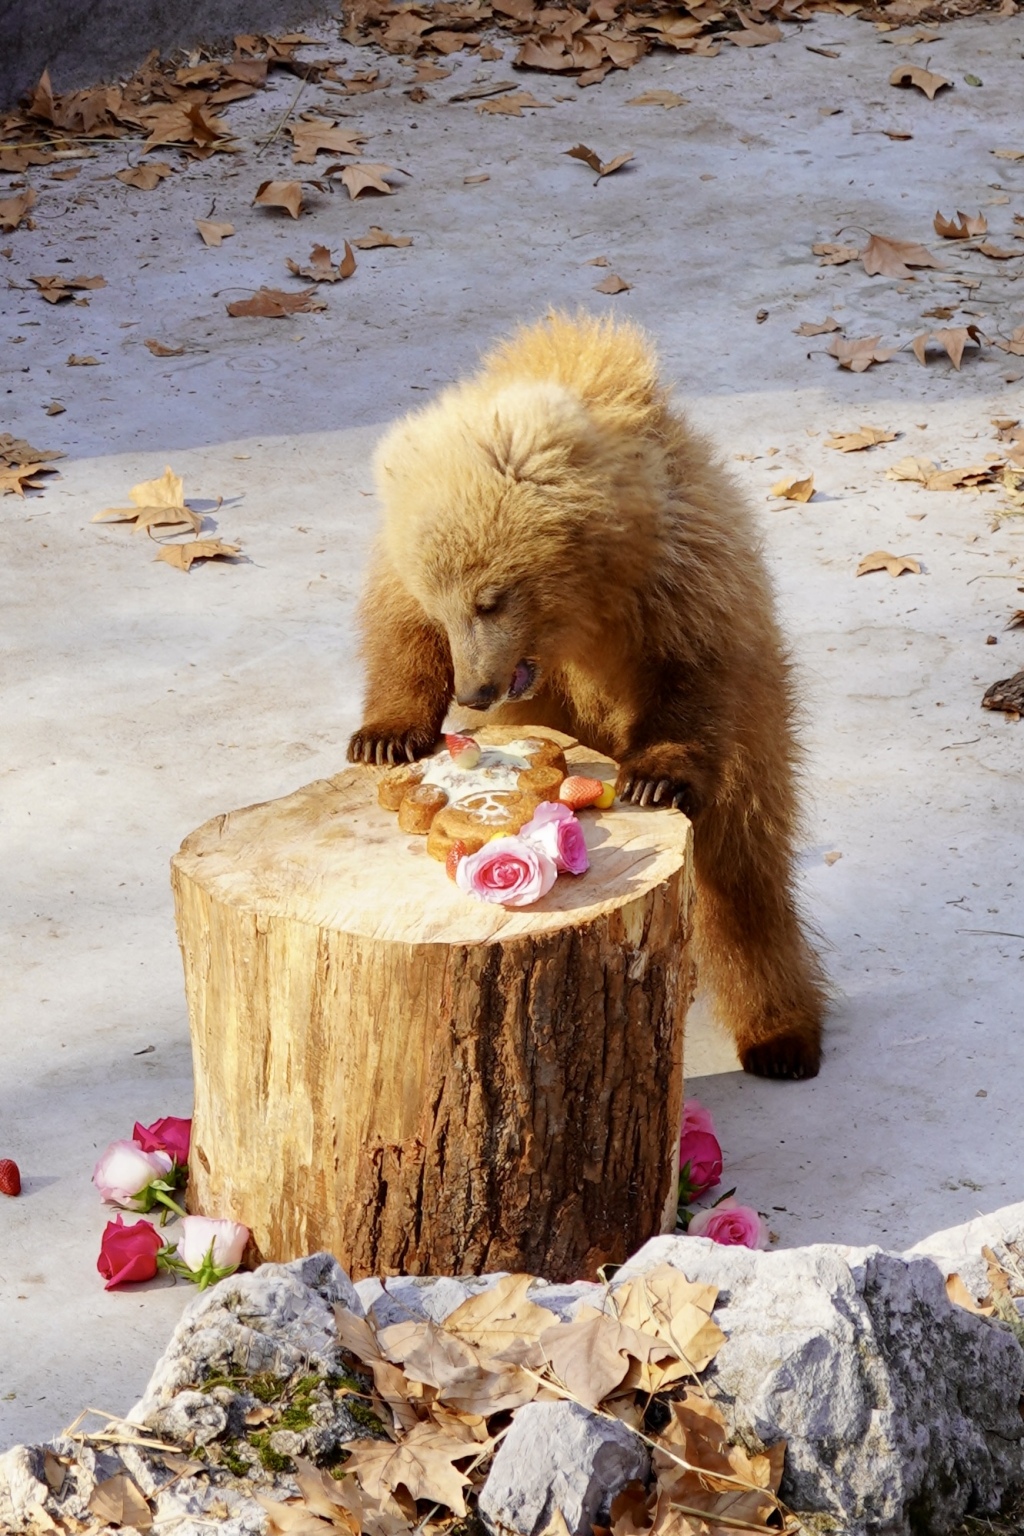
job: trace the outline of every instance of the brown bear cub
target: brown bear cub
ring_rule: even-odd
[[[451,701],[494,722],[553,725],[618,761],[617,794],[635,803],[678,807],[694,822],[698,965],[748,1072],[799,1079],[817,1074],[826,983],[801,926],[792,893],[796,816],[793,684],[751,513],[710,446],[672,407],[648,340],[630,324],[555,315],[519,331],[485,359],[481,372],[391,428],[378,449],[375,468],[385,521],[362,605],[363,645],[368,674],[366,720],[349,744],[350,760],[380,764],[414,759],[433,750]]]

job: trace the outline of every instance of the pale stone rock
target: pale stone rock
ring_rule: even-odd
[[[572,1402],[532,1403],[519,1409],[495,1459],[478,1501],[479,1513],[490,1530],[532,1536],[548,1528],[556,1510],[561,1513],[571,1536],[590,1536],[593,1524],[608,1524],[610,1502],[626,1483],[636,1479],[646,1482],[650,1474],[650,1456],[642,1441],[623,1424],[599,1416]]]
[[[751,1448],[788,1441],[782,1496],[793,1508],[830,1518],[845,1536],[901,1536],[913,1529],[939,1536],[958,1525],[967,1511],[995,1513],[1005,1493],[1024,1484],[1024,1427],[1017,1405],[1024,1382],[1024,1352],[1009,1330],[948,1303],[942,1273],[931,1260],[825,1245],[772,1253],[717,1245],[704,1238],[664,1237],[651,1240],[615,1277],[613,1285],[667,1261],[695,1281],[718,1285],[716,1319],[728,1336],[707,1373],[734,1435]]]
[[[987,1268],[982,1249],[987,1246],[999,1255],[999,1250],[1007,1245],[1024,1243],[1024,1203],[1017,1203],[1003,1208],[989,1215],[982,1215],[965,1224],[933,1234],[906,1251],[905,1258],[923,1257],[932,1259],[946,1277],[953,1272],[958,1273],[969,1291],[978,1299],[989,1292]]]

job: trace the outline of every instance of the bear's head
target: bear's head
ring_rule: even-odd
[[[595,537],[595,525],[606,518],[609,501],[604,442],[581,399],[560,385],[542,380],[488,388],[474,382],[447,391],[433,404],[402,421],[382,439],[374,464],[384,512],[384,548],[399,578],[430,619],[447,633],[452,656],[456,699],[464,707],[484,710],[509,700],[530,698],[542,681],[593,639],[580,615],[593,582],[607,576],[607,542]]]

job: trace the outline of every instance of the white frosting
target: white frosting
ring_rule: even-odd
[[[425,770],[420,783],[442,788],[449,795],[449,804],[456,805],[484,791],[517,791],[519,772],[532,766],[538,747],[535,740],[516,739],[501,747],[481,746],[480,762],[472,770],[458,765],[446,749],[424,761]],[[482,820],[501,820],[505,812],[481,815]]]

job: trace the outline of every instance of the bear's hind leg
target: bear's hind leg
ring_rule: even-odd
[[[759,1076],[794,1079],[814,1077],[820,1068],[821,1024],[828,989],[818,959],[802,929],[792,893],[793,868],[788,829],[769,818],[762,805],[734,799],[710,805],[695,826],[695,867],[698,888],[697,915],[698,974],[713,990],[719,1017],[734,1036],[743,1069]]]

